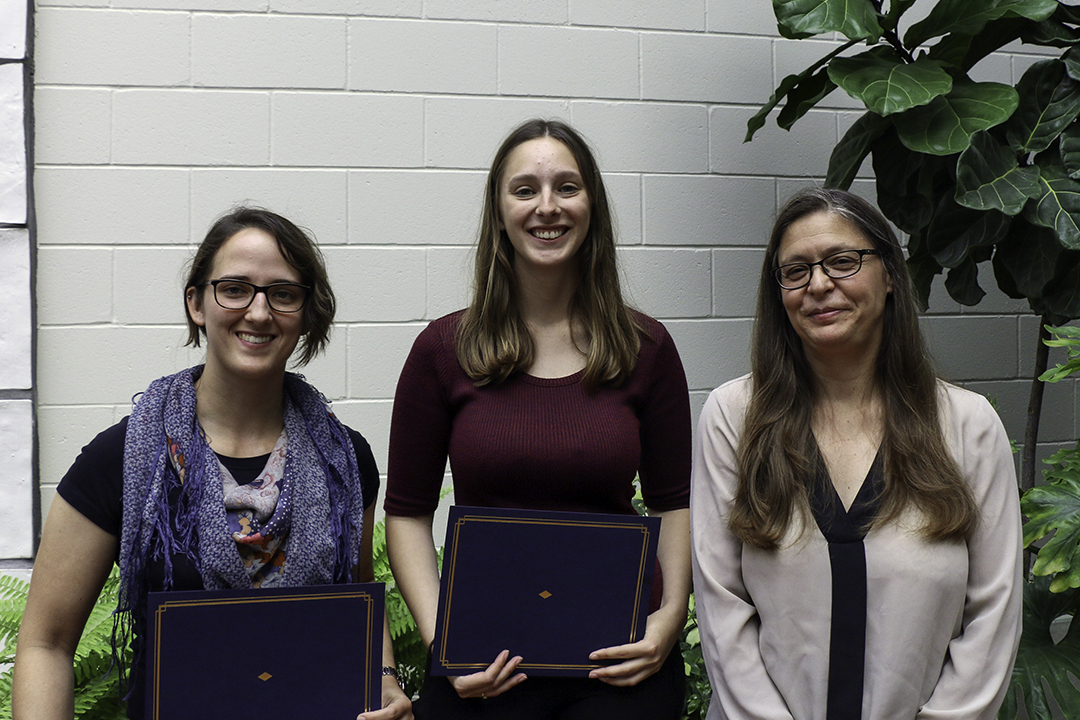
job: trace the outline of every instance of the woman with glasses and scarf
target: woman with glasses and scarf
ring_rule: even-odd
[[[336,307],[322,257],[313,240],[289,220],[266,210],[240,207],[216,221],[195,254],[183,293],[191,346],[206,342],[205,364],[156,380],[137,397],[131,415],[91,440],[61,481],[46,520],[18,642],[14,676],[13,715],[20,720],[72,718],[72,656],[92,606],[115,560],[122,579],[115,637],[133,640],[134,659],[129,678],[128,717],[143,718],[147,595],[148,591],[275,587],[373,581],[371,537],[379,476],[367,440],[337,420],[322,393],[285,367],[299,345],[298,365],[305,365],[326,347]],[[410,703],[389,673],[382,682],[383,710],[362,714],[369,720],[411,719]],[[394,666],[389,633],[384,631],[383,664]]]
[[[938,380],[920,333],[912,286],[901,249],[885,218],[867,202],[847,192],[813,188],[798,193],[780,210],[764,255],[752,352],[752,373],[715,389],[704,406],[697,431],[691,500],[695,597],[703,650],[713,691],[708,717],[780,720],[991,720],[1006,692],[1020,635],[1021,577],[1020,517],[1011,448],[999,419],[985,398]]]

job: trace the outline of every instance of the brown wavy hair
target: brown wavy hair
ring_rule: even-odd
[[[500,186],[509,156],[516,147],[535,138],[550,137],[564,144],[576,160],[590,204],[590,226],[576,257],[579,277],[571,303],[571,319],[581,323],[588,340],[584,381],[589,388],[605,383],[617,384],[629,377],[635,366],[640,345],[639,327],[622,296],[616,257],[615,230],[604,185],[592,152],[583,138],[567,124],[557,120],[532,119],[515,128],[498,149],[487,177],[475,262],[473,299],[461,318],[456,337],[456,353],[463,370],[479,385],[502,382],[514,372],[527,370],[533,363],[535,350],[533,340],[520,311],[519,290],[513,266],[514,248],[502,227],[499,209]]]
[[[729,521],[730,528],[746,544],[769,550],[776,549],[796,515],[812,525],[809,486],[824,466],[811,426],[814,381],[801,341],[788,319],[774,275],[781,240],[789,227],[800,219],[823,211],[844,218],[877,249],[893,284],[884,310],[882,338],[876,365],[876,381],[884,397],[882,447],[884,478],[879,512],[870,527],[894,520],[907,508],[916,507],[924,517],[923,534],[934,541],[969,538],[978,521],[978,509],[970,489],[945,443],[939,415],[939,380],[919,329],[914,290],[902,250],[888,222],[874,206],[854,194],[839,190],[808,188],[796,193],[778,213],[767,247],[761,273],[752,349],[752,392],[738,453],[739,481]]]
[[[185,286],[185,298],[191,288],[201,293],[209,283],[214,258],[218,250],[234,235],[244,229],[251,228],[262,230],[274,238],[283,257],[301,276],[301,283],[312,288],[302,311],[302,337],[299,344],[300,353],[295,362],[297,366],[305,365],[322,351],[328,343],[332,324],[336,311],[336,300],[330,285],[324,259],[313,238],[309,233],[282,216],[263,208],[240,206],[219,217],[213,224],[193,257]],[[198,347],[206,330],[194,322],[185,303],[188,331],[187,345]]]

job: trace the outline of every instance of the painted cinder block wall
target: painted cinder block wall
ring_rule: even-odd
[[[861,111],[838,90],[787,134],[770,123],[751,144],[742,144],[746,121],[784,75],[799,71],[830,48],[830,42],[780,40],[768,0],[685,0],[663,4],[644,0],[150,0],[40,0],[35,15],[36,370],[41,510],[46,513],[56,484],[83,444],[129,411],[131,398],[155,378],[198,361],[199,351],[183,347],[182,265],[215,216],[239,201],[265,205],[312,229],[324,248],[341,307],[329,352],[304,371],[336,404],[339,414],[370,439],[383,469],[395,381],[411,342],[426,322],[464,304],[484,173],[499,141],[518,121],[535,116],[567,118],[595,145],[616,208],[628,294],[641,309],[664,320],[681,350],[696,411],[711,388],[746,371],[760,249],[778,203],[799,187],[822,179],[831,149]],[[1037,324],[1024,305],[998,296],[987,276],[989,295],[977,308],[961,308],[936,289],[925,323],[946,376],[997,398],[1011,436],[1020,439]],[[1042,439],[1048,448],[1076,436],[1076,388],[1068,382],[1048,388]],[[982,78],[1013,82],[1039,56],[1021,46],[985,60]],[[873,197],[869,175],[856,188]]]

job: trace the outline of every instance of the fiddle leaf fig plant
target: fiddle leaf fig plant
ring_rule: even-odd
[[[787,129],[837,89],[862,103],[866,112],[849,127],[831,154],[825,185],[847,189],[870,160],[881,210],[908,238],[909,263],[922,303],[927,304],[935,276],[945,274],[944,288],[955,301],[968,306],[981,302],[990,276],[1007,296],[1026,300],[1043,325],[1061,325],[1080,316],[1080,79],[1080,8],[1054,0],[940,0],[920,3],[921,15],[913,22],[907,17],[915,0],[771,0],[782,36],[796,40],[824,34],[840,37],[825,55],[801,72],[787,76],[747,125],[748,142],[774,113],[777,124]],[[1015,85],[983,80],[978,65],[993,52],[1020,43],[1052,48],[1055,54],[1032,64]],[[1034,451],[1042,389],[1033,377],[1031,418],[1024,443],[1022,488],[1033,487],[1036,467]],[[1036,350],[1036,376],[1046,370],[1046,352]]]

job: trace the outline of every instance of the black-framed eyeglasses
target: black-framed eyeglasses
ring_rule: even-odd
[[[875,249],[854,249],[834,253],[816,262],[810,263],[792,263],[781,265],[773,271],[777,283],[784,289],[798,289],[804,287],[810,283],[814,266],[820,266],[828,277],[834,279],[843,279],[858,273],[862,266],[864,257],[871,255],[880,255],[880,251]]]
[[[311,287],[289,283],[274,283],[263,286],[240,280],[228,279],[215,279],[207,283],[213,287],[215,300],[221,307],[232,310],[240,310],[248,308],[258,293],[264,293],[271,310],[282,313],[293,313],[302,310]]]

